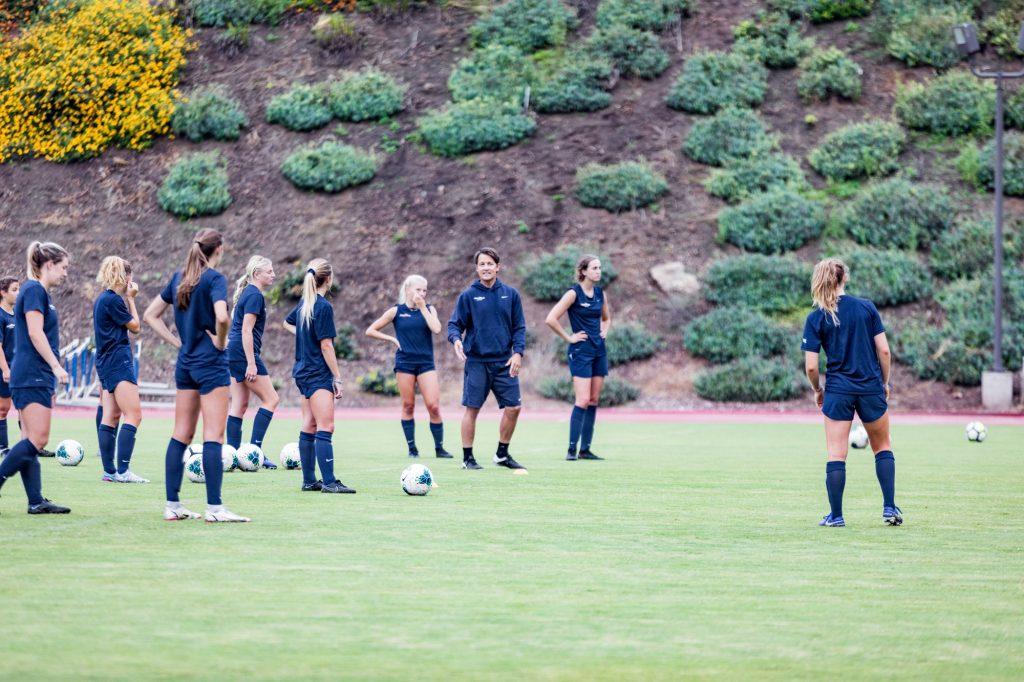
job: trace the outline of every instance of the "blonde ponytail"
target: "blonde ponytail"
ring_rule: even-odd
[[[96,281],[106,289],[116,291],[127,287],[128,281],[132,271],[131,265],[127,261],[120,257],[116,256],[108,256],[102,260],[96,279]]]
[[[34,241],[29,246],[26,253],[27,269],[27,278],[37,280],[41,277],[42,268],[46,263],[51,262],[59,263],[69,257],[68,252],[61,246],[52,242],[42,242]]]
[[[268,258],[258,255],[253,255],[249,260],[247,264],[245,273],[236,282],[236,289],[234,294],[232,303],[236,305],[240,296],[247,285],[251,283],[257,271],[271,267],[272,263]]]
[[[309,262],[303,279],[301,305],[299,319],[300,325],[308,326],[313,318],[314,307],[317,299],[319,289],[331,278],[333,271],[329,262],[321,258],[316,258]]]
[[[837,315],[839,291],[848,279],[848,269],[841,259],[835,258],[827,258],[817,263],[813,272],[811,284],[811,292],[815,306],[827,313],[835,325],[839,326],[839,320]]]
[[[407,290],[410,286],[417,285],[427,286],[427,281],[424,277],[414,274],[408,276],[404,281],[399,290],[398,302],[401,306],[407,304]]]

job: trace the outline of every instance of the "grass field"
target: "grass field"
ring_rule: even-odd
[[[397,422],[340,422],[335,440],[341,479],[360,490],[354,497],[301,493],[296,471],[226,474],[225,502],[254,523],[223,526],[162,521],[163,451],[170,422],[154,419],[143,424],[133,469],[154,480],[148,487],[102,484],[91,420],[64,419],[55,429],[55,438],[79,438],[91,453],[77,469],[44,460],[44,495],[74,508],[67,517],[29,517],[19,480],[9,481],[0,500],[0,679],[321,678],[599,679],[699,677],[877,679],[1022,678],[1024,669],[1024,427],[994,427],[983,445],[966,444],[960,426],[896,426],[897,500],[907,516],[903,528],[885,527],[871,456],[855,452],[849,463],[844,530],[816,527],[826,508],[820,426],[599,424],[595,448],[607,462],[562,462],[565,424],[523,422],[512,451],[531,471],[524,477],[490,466],[482,472],[462,472],[457,461],[426,459],[440,486],[424,499],[402,495],[397,478],[407,462]],[[267,450],[275,454],[298,426],[283,419],[272,424]],[[182,500],[202,512],[204,487],[185,481]],[[481,424],[477,451],[490,457],[497,425]],[[424,427],[419,434],[421,449],[430,441]],[[447,442],[458,445],[453,422]]]

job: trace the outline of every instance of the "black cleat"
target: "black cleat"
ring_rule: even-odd
[[[262,467],[269,470],[275,470],[279,467],[268,458],[264,457],[262,464]]]
[[[303,484],[301,490],[304,491],[309,491],[318,492],[322,490],[323,486],[322,481],[318,480],[311,484]]]
[[[68,514],[71,510],[68,508],[57,505],[53,503],[49,500],[44,498],[42,503],[35,505],[29,505],[27,512],[29,514]]]
[[[408,455],[411,458],[419,458],[419,454],[418,450],[412,449],[414,450],[409,450]]]
[[[321,491],[323,493],[348,494],[355,494],[356,490],[348,487],[339,480],[335,480],[334,482],[327,484],[323,484]]]
[[[579,460],[592,460],[597,461],[605,459],[597,455],[588,450],[580,452],[578,456]]]
[[[453,458],[452,454],[446,451],[443,447],[435,449],[435,454],[437,458]]]
[[[462,464],[462,469],[473,470],[480,470],[484,468],[476,462],[475,458],[471,457],[464,460]]]
[[[493,460],[496,465],[508,468],[513,470],[520,469],[524,470],[527,468],[515,461],[511,455],[508,455],[502,458],[495,455],[494,460]]]
[[[39,457],[55,457],[55,452],[44,449],[40,449],[37,453]]]
[[[569,450],[565,456],[566,461],[577,461],[579,457],[575,451]]]

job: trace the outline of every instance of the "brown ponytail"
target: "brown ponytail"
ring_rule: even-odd
[[[848,279],[848,269],[841,259],[835,258],[827,258],[817,263],[813,272],[811,286],[812,297],[815,305],[829,315],[835,325],[839,326],[839,320],[837,315],[839,291]]]
[[[177,292],[177,307],[181,310],[187,310],[192,292],[198,284],[203,272],[208,266],[210,258],[223,243],[223,236],[219,231],[207,228],[197,233],[189,249]]]

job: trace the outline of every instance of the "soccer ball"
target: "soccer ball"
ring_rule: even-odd
[[[862,449],[868,446],[869,438],[866,429],[860,424],[858,424],[852,428],[849,437],[849,445],[856,449]]]
[[[236,455],[236,449],[232,446],[228,444],[224,444],[222,447],[222,456],[223,470],[226,472],[230,471],[238,467],[238,463]]]
[[[284,446],[280,454],[280,465],[289,470],[299,469],[301,466],[299,451],[299,447],[297,442],[291,442]]]
[[[201,457],[203,451],[203,447],[202,443],[193,443],[185,449],[183,453],[182,458],[183,463],[187,463],[189,459],[192,455],[198,455]]]
[[[194,483],[205,483],[205,476],[203,468],[202,453],[194,453],[189,456],[185,466],[185,475]]]
[[[416,496],[422,496],[428,494],[433,485],[433,478],[429,469],[423,465],[417,463],[409,466],[402,472],[401,479],[401,484],[403,489],[406,494]]]
[[[965,432],[968,441],[981,443],[987,438],[987,429],[984,424],[979,421],[972,421],[966,425]]]
[[[263,454],[261,448],[253,443],[243,445],[237,450],[236,457],[239,468],[244,471],[257,471],[261,466],[263,459]]]
[[[68,439],[59,443],[55,452],[55,458],[61,465],[68,466],[76,466],[84,459],[84,450],[82,445],[77,441]]]

